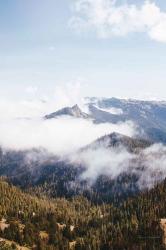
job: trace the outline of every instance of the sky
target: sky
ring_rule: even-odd
[[[151,1],[137,0],[44,0],[0,0],[0,98],[17,99],[32,98],[36,98],[40,96],[44,99],[51,95],[55,94],[57,89],[63,89],[67,87],[69,91],[75,91],[73,86],[80,87],[82,95],[87,96],[97,96],[145,99],[166,99],[166,72],[165,68],[166,62],[166,1],[162,0]]]

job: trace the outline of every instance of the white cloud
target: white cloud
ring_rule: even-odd
[[[56,104],[56,109],[61,108],[65,106],[71,106],[77,104],[81,107],[84,101],[83,100],[82,91],[83,85],[82,81],[78,79],[77,81],[73,83],[74,82],[69,82],[64,85],[59,86],[61,85],[55,87],[54,96]]]
[[[131,136],[135,133],[136,129],[135,125],[131,122],[128,122],[116,124],[94,124],[92,120],[77,119],[71,118],[65,118],[65,117],[57,119],[47,120],[41,119],[45,115],[55,111],[66,106],[70,106],[77,104],[84,110],[86,109],[85,102],[82,96],[82,86],[80,81],[77,81],[76,84],[70,83],[60,86],[56,86],[51,97],[47,96],[43,99],[43,93],[41,97],[39,90],[29,87],[27,89],[29,94],[33,93],[33,90],[37,91],[34,98],[21,100],[8,100],[4,98],[0,100],[0,146],[13,149],[20,150],[35,148],[44,148],[55,154],[65,154],[70,151],[77,150],[78,148],[90,143],[99,137],[112,132],[119,132]]]
[[[150,147],[144,150],[140,156],[144,166],[144,171],[137,171],[139,175],[139,184],[141,188],[147,187],[151,188],[152,187],[157,183],[166,178],[166,147],[161,144],[155,144]]]
[[[144,3],[138,6],[135,4],[118,4],[118,0],[74,0],[73,9],[74,14],[70,21],[71,26],[79,31],[83,30],[81,29],[87,30],[87,29],[95,31],[99,37],[104,38],[109,38],[115,36],[124,36],[130,33],[135,32],[141,32],[146,33],[150,38],[159,42],[166,42],[166,12],[162,11],[153,1],[144,1]]]
[[[36,94],[36,93],[38,89],[36,86],[28,86],[25,90],[28,94],[32,94],[32,95]]]
[[[69,82],[65,84],[61,84],[57,85],[53,88],[51,88],[48,92],[44,89],[33,86],[28,86],[24,89],[20,90],[20,98],[15,99],[14,97],[12,100],[11,96],[6,97],[1,95],[0,102],[0,111],[1,115],[0,118],[0,122],[9,121],[12,119],[25,118],[25,117],[30,118],[38,118],[42,117],[47,114],[55,111],[66,106],[72,106],[77,104],[86,112],[86,108],[83,96],[83,90],[84,84],[81,79],[77,79],[79,80],[73,82]]]
[[[78,164],[83,164],[81,165],[85,166],[85,170],[82,174],[80,178],[88,180],[92,183],[95,182],[98,177],[104,174],[112,179],[116,178],[118,176],[123,173],[129,172],[129,164],[131,160],[135,158],[135,155],[128,152],[125,148],[121,147],[115,148],[106,148],[108,147],[98,145],[95,149],[93,148],[88,148],[88,149],[73,155],[70,158],[71,162],[74,162]]]
[[[148,188],[152,188],[155,184],[160,182],[166,178],[166,147],[161,144],[155,144],[145,149],[142,149],[138,154],[130,153],[126,150],[126,148],[121,146],[117,147],[107,147],[108,140],[101,145],[99,144],[94,147],[90,147],[85,149],[78,153],[74,154],[70,157],[70,162],[77,164],[81,164],[85,167],[85,171],[81,174],[80,178],[88,181],[93,184],[99,176],[104,175],[112,179],[116,179],[119,175],[124,174],[134,174],[138,177],[137,184],[140,189]]]
[[[85,146],[95,140],[99,137],[112,132],[117,132],[125,134],[131,136],[135,133],[135,126],[129,122],[117,124],[95,124],[90,120],[76,119],[63,117],[65,118],[54,119],[50,120],[34,119],[21,119],[5,121],[0,123],[0,145],[7,148],[18,150],[26,150],[34,148],[43,148],[52,153],[60,155],[67,154],[73,151],[77,150],[81,147]]]

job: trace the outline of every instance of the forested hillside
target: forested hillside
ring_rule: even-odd
[[[143,156],[138,154],[151,145],[151,142],[141,139],[136,139],[112,132],[112,134],[104,136],[83,148],[80,149],[77,153],[78,160],[82,154],[86,155],[97,150],[106,150],[106,157],[115,151],[115,155],[112,157],[118,157],[119,154],[127,153],[127,157],[131,158],[136,156],[137,154],[138,158],[125,163],[124,170],[122,166],[120,171],[116,176],[112,178],[111,173],[107,175],[104,171],[98,174],[92,183],[88,181],[88,178],[82,178],[82,176],[86,171],[88,167],[81,162],[77,162],[73,161],[69,158],[61,158],[54,156],[47,156],[47,151],[45,157],[42,161],[43,154],[40,150],[22,151],[4,151],[1,148],[0,157],[0,175],[7,177],[9,181],[27,191],[39,195],[46,195],[47,197],[56,198],[61,197],[70,198],[78,195],[82,195],[87,198],[96,203],[109,202],[118,202],[130,196],[132,196],[138,193],[140,189],[138,181],[139,177],[143,172],[145,168],[143,160]],[[111,162],[106,163],[108,170],[111,166]],[[31,161],[27,160],[28,157],[35,159]],[[128,170],[125,166],[130,165]],[[121,166],[124,162],[120,162]],[[95,157],[97,157],[95,152]]]
[[[23,192],[2,180],[0,182],[0,210],[1,222],[5,220],[5,225],[9,225],[3,230],[1,230],[1,238],[13,240],[21,245],[25,245],[33,249],[95,249],[129,249],[138,249],[142,250],[147,249],[165,249],[162,243],[163,232],[160,227],[160,219],[166,217],[166,181],[159,185],[152,190],[144,193],[134,198],[128,199],[118,206],[104,203],[100,205],[96,205],[82,196],[76,197],[68,200],[64,199],[55,199],[50,201],[46,198],[42,199],[37,198]]]
[[[61,159],[55,156],[47,157],[40,161],[40,157],[44,156],[40,150],[24,151],[5,151],[1,150],[0,159],[0,175],[3,176],[0,180],[0,244],[11,243],[11,247],[25,246],[29,249],[42,250],[71,250],[69,249],[78,250],[137,250],[166,249],[165,244],[164,233],[161,227],[160,220],[166,218],[166,181],[160,181],[152,188],[139,188],[139,175],[143,175],[147,167],[143,160],[146,156],[143,151],[152,146],[151,142],[140,139],[135,139],[114,133],[107,136],[102,137],[86,147],[79,149],[79,157],[90,150],[95,150],[99,147],[105,150],[110,154],[115,151],[118,155],[125,152],[131,156],[128,167],[126,172],[122,171],[116,178],[112,178],[104,173],[100,174],[93,184],[80,177],[86,170],[84,164],[75,164],[67,159]],[[157,152],[148,153],[148,156],[154,153],[157,158],[164,155],[165,151]],[[33,161],[28,162],[27,157],[29,153],[34,156]],[[151,175],[159,174],[159,178],[162,174],[161,170],[157,174],[154,170]]]

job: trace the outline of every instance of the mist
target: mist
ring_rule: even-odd
[[[130,161],[135,158],[135,155],[133,155],[127,151],[124,147],[112,148],[108,148],[103,146],[99,146],[95,148],[89,148],[86,150],[84,150],[78,154],[76,154],[71,157],[70,158],[73,163],[81,164],[85,166],[85,170],[81,176],[80,175],[80,179],[87,180],[92,184],[95,182],[100,175],[105,175],[109,178],[114,179],[118,176],[123,173],[128,172],[129,168]],[[106,147],[106,142],[104,142],[104,143]]]
[[[108,144],[106,140],[102,145],[98,145],[97,147],[90,147],[82,151],[78,153],[80,154],[75,154],[70,157],[71,162],[77,164],[81,164],[85,167],[85,171],[81,174],[80,179],[87,180],[92,184],[102,175],[104,175],[113,180],[117,178],[118,176],[123,174],[130,175],[136,175],[138,179],[137,184],[140,190],[141,189],[151,188],[166,178],[166,147],[161,144],[154,144],[151,146],[141,150],[139,153],[132,153],[128,151],[125,147],[121,146],[108,148],[107,146]]]
[[[47,120],[41,119],[17,119],[6,122],[0,123],[0,144],[2,147],[17,150],[25,150],[33,148],[44,148],[48,151],[52,153],[61,155],[69,153],[82,147],[90,143],[101,136],[108,134],[112,132],[117,132],[131,136],[135,134],[135,129],[134,125],[130,122],[120,123],[116,125],[112,124],[94,124],[92,120],[76,119],[68,117],[63,117],[63,118]]]
[[[154,186],[158,182],[162,180],[166,177],[166,148],[161,144],[156,144],[146,149],[142,150],[137,154],[132,153],[122,146],[114,148],[109,148],[107,140],[101,145],[97,145],[94,147],[89,147],[85,150],[80,150],[93,142],[102,136],[115,132],[132,137],[138,136],[137,125],[130,121],[114,124],[108,123],[96,124],[90,119],[80,119],[66,116],[55,119],[47,120],[43,119],[44,115],[48,114],[66,106],[71,106],[77,103],[84,112],[88,111],[84,101],[80,94],[80,85],[74,86],[68,85],[67,88],[57,88],[54,97],[51,98],[40,96],[28,100],[26,99],[21,101],[1,99],[0,104],[1,117],[0,118],[0,146],[5,150],[28,151],[25,158],[27,166],[35,167],[33,163],[38,161],[38,165],[47,160],[57,161],[55,156],[61,157],[62,160],[68,160],[76,165],[80,164],[85,167],[85,171],[81,174],[80,179],[88,180],[91,184],[95,182],[100,175],[105,175],[111,179],[115,179],[122,174],[136,174],[138,177],[138,185],[141,189]],[[27,92],[36,93],[36,89],[29,88]]]
[[[139,163],[140,161],[144,168],[144,170],[142,171],[137,171],[137,173],[139,177],[139,184],[140,188],[147,188],[145,187],[151,188],[156,184],[160,182],[166,178],[166,146],[165,146],[161,144],[155,144],[150,147],[144,150],[143,151],[139,156]]]
[[[115,124],[108,123],[102,124],[94,124],[92,120],[78,119],[71,117],[61,117],[57,119],[46,120],[42,118],[48,114],[56,111],[66,106],[71,106],[78,104],[82,111],[87,112],[88,111],[85,99],[82,95],[83,91],[83,85],[78,79],[76,82],[63,84],[56,86],[51,92],[43,92],[35,86],[27,86],[25,89],[25,93],[22,93],[23,98],[18,100],[5,97],[1,98],[0,103],[0,110],[1,114],[0,119],[0,145],[4,148],[15,150],[29,150],[33,148],[42,148],[51,153],[62,156],[70,153],[92,142],[101,136],[113,132],[117,132],[131,136],[134,136],[137,131],[135,124],[129,121],[123,123]]]

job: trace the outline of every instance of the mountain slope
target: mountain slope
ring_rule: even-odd
[[[0,231],[0,237],[14,241],[22,245],[27,245],[36,249],[50,249],[57,250],[64,249],[71,250],[70,246],[74,244],[74,249],[78,249],[83,250],[92,247],[92,249],[111,249],[128,250],[137,249],[146,250],[157,249],[164,250],[165,248],[162,242],[163,233],[160,227],[160,219],[166,217],[166,181],[149,191],[145,192],[131,199],[127,199],[118,206],[111,204],[107,204],[95,205],[81,196],[69,201],[64,199],[57,199],[50,202],[47,199],[43,200],[36,198],[22,192],[18,189],[10,185],[3,181],[0,181],[0,215],[7,219],[9,227],[3,232]],[[45,235],[45,239],[41,238],[41,235]],[[48,207],[52,207],[50,211]]]
[[[122,199],[126,197],[131,196],[139,192],[140,188],[138,184],[139,176],[141,176],[145,168],[143,164],[143,154],[141,155],[142,151],[152,145],[149,141],[131,138],[117,133],[113,133],[102,137],[76,152],[76,159],[73,160],[73,155],[65,158],[51,157],[49,155],[41,162],[34,161],[27,163],[26,158],[27,152],[7,152],[1,153],[1,157],[0,174],[7,177],[12,183],[25,189],[30,190],[34,193],[48,195],[51,197],[74,197],[81,194],[90,199],[100,203],[104,200],[108,202],[118,199]],[[99,169],[94,170],[96,176],[92,184],[89,182],[91,177],[88,173],[87,177],[82,178],[91,166],[86,160],[90,156],[95,158],[92,165],[99,160],[103,171],[97,172]],[[111,174],[110,169],[115,169],[117,168],[121,170],[115,176]],[[109,159],[109,161],[102,160],[103,156]],[[37,159],[40,159],[40,151],[38,156]],[[98,169],[101,166],[97,165]]]
[[[152,145],[152,142],[151,142],[147,140],[136,138],[132,138],[119,133],[111,133],[111,134],[103,136],[98,139],[85,148],[87,148],[89,147],[94,149],[100,147],[112,148],[113,147],[123,147],[130,152],[137,152],[138,150],[142,150]]]
[[[131,121],[138,127],[138,131],[141,137],[148,139],[146,140],[151,140],[155,142],[159,142],[166,143],[166,102],[148,101],[131,100],[112,98],[86,98],[87,105],[89,109],[90,114],[85,114],[87,113],[82,112],[78,105],[74,105],[73,107],[66,107],[45,116],[44,119],[50,119],[57,118],[63,116],[68,116],[76,118],[81,118],[86,119],[91,118],[94,123],[112,123],[116,124],[122,122]]]
[[[114,123],[129,121],[133,121],[138,127],[141,135],[146,138],[154,141],[166,143],[166,102],[148,101],[131,100],[112,98],[89,98],[87,100],[89,109],[92,116],[97,123],[109,122]]]

